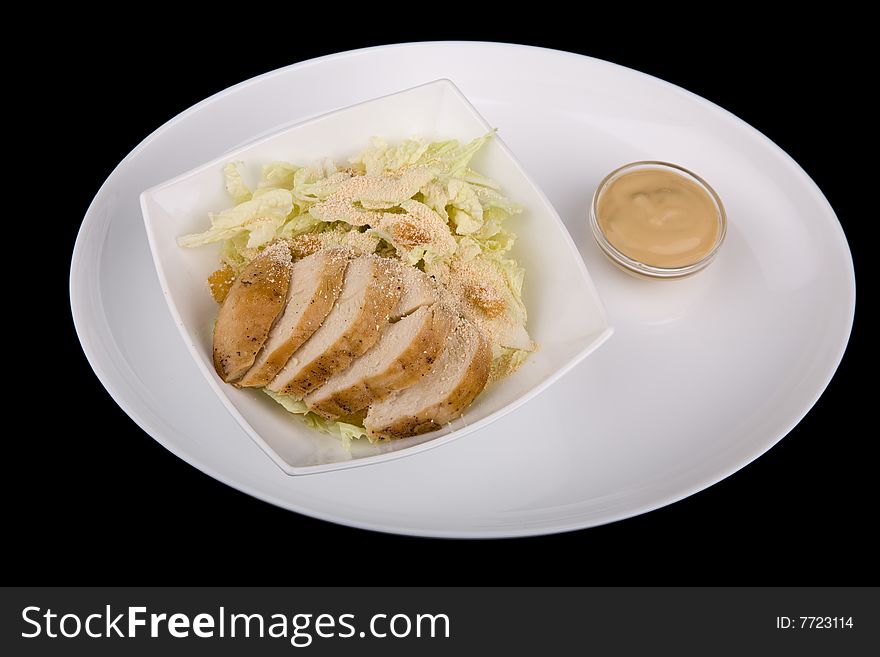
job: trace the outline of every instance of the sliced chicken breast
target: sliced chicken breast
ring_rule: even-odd
[[[343,286],[334,306],[319,329],[294,353],[284,367],[267,387],[272,391],[300,398],[322,385],[332,376],[348,367],[352,361],[362,355],[375,344],[401,294],[402,285],[398,268],[388,259],[375,256],[365,256],[351,261],[346,269]]]
[[[324,385],[307,395],[304,400],[312,411],[328,419],[354,414],[395,391],[404,389],[414,384],[428,372],[447,341],[458,316],[445,304],[436,304],[432,306],[422,306],[401,320],[386,327],[377,343],[347,369],[330,378]]]
[[[485,336],[468,320],[458,317],[453,331],[445,347],[429,372],[414,385],[399,392],[393,393],[384,400],[371,405],[363,424],[371,435],[380,438],[401,438],[421,434],[438,429],[444,424],[460,416],[464,410],[482,390],[486,384],[491,366],[491,348]]]
[[[225,382],[235,382],[250,369],[267,339],[271,328],[284,307],[287,296],[292,266],[290,250],[284,241],[277,241],[269,246],[244,268],[232,285],[219,311],[213,335],[213,360],[216,371]]]
[[[440,285],[432,277],[413,266],[402,263],[399,265],[403,287],[402,293],[397,305],[392,313],[391,321],[396,321],[421,307],[430,305],[438,301],[441,295]]]
[[[244,387],[265,386],[275,377],[288,361],[290,357],[321,325],[331,310],[342,289],[344,274],[350,258],[350,251],[343,249],[325,249],[317,252],[295,263],[292,267],[286,305],[283,313],[272,329],[263,349],[253,366],[238,383]]]

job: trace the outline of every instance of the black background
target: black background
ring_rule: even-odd
[[[405,28],[389,15],[366,20],[338,11],[330,29],[316,29],[301,9],[241,5],[242,17],[218,8],[213,21],[183,23],[176,12],[142,11],[157,18],[92,17],[102,28],[65,25],[70,16],[53,15],[37,42],[52,64],[35,64],[24,50],[16,55],[13,110],[22,111],[42,135],[24,154],[63,166],[44,193],[53,226],[49,240],[58,266],[38,296],[58,353],[60,380],[43,381],[59,392],[51,409],[41,405],[28,411],[37,421],[8,436],[5,548],[15,568],[5,574],[23,582],[275,583],[300,584],[427,581],[449,583],[732,583],[863,583],[870,572],[868,529],[876,520],[875,443],[869,383],[859,381],[868,371],[865,327],[857,324],[840,370],[817,405],[790,435],[759,460],[710,489],[650,514],[590,530],[519,540],[459,541],[404,538],[341,527],[281,510],[223,485],[178,459],[141,431],[112,401],[89,369],[71,325],[66,280],[72,246],[87,205],[115,164],[150,132],[197,101],[232,84],[277,67],[340,50],[399,41],[469,39],[528,43],[578,52],[629,66],[682,86],[730,110],[774,140],[812,176],[837,211],[852,246],[859,278],[860,310],[871,303],[871,284],[860,267],[870,224],[876,222],[876,190],[862,176],[856,161],[876,136],[867,116],[867,49],[856,17],[849,22],[822,15],[811,26],[789,20],[771,25],[764,16],[719,15],[695,28],[682,27],[680,7],[608,17],[579,18],[557,10],[549,17],[533,5],[525,21],[521,9],[483,5],[431,11],[430,19],[411,17]],[[17,403],[26,406],[33,397],[33,378],[15,378]],[[16,184],[36,194],[44,178],[37,167]],[[327,22],[327,8],[316,4],[314,21]],[[501,27],[505,15],[520,19],[519,27]]]

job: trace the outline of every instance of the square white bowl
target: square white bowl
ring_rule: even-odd
[[[519,236],[512,254],[525,269],[524,300],[529,313],[527,328],[540,347],[515,374],[488,387],[456,422],[432,433],[378,445],[356,440],[349,453],[336,439],[313,430],[259,390],[235,388],[219,379],[212,366],[212,326],[218,310],[207,289],[206,278],[219,265],[219,244],[187,250],[177,246],[177,236],[206,230],[209,212],[232,206],[224,187],[222,168],[229,161],[243,161],[245,174],[255,181],[262,164],[279,159],[305,165],[328,157],[341,160],[367,147],[370,136],[380,136],[391,142],[417,135],[432,139],[453,138],[465,142],[493,129],[451,81],[443,79],[342,109],[281,129],[142,193],[141,206],[158,277],[172,315],[191,352],[208,381],[238,423],[284,472],[293,475],[321,472],[386,461],[445,444],[481,428],[528,401],[585,358],[611,335],[605,312],[580,255],[558,214],[500,138],[491,139],[474,158],[474,168],[498,182],[506,195],[524,206],[524,212],[509,219],[506,225]]]

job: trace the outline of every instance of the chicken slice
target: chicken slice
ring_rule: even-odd
[[[281,317],[272,329],[264,348],[257,358],[253,366],[238,383],[244,387],[266,386],[288,362],[291,355],[317,330],[330,312],[341,290],[345,271],[350,258],[350,251],[345,249],[324,249],[296,262],[292,267],[286,307]]]
[[[284,307],[289,285],[292,266],[291,254],[285,242],[279,241],[267,247],[245,267],[232,285],[219,311],[213,334],[213,360],[216,371],[225,382],[235,382],[250,369],[267,339],[271,328]]]
[[[401,294],[401,283],[399,271],[389,259],[373,256],[365,256],[351,261],[346,270],[342,289],[334,306],[319,329],[294,353],[284,367],[267,387],[275,392],[301,398],[327,381],[330,377],[349,366],[353,360],[366,352],[377,340]]]
[[[420,307],[431,305],[440,299],[442,291],[434,278],[413,266],[401,262],[399,266],[403,287],[401,297],[392,313],[391,320],[395,321],[408,315]]]
[[[454,312],[447,305],[437,304],[433,306],[422,306],[401,320],[386,327],[377,343],[347,369],[330,378],[324,385],[307,395],[304,400],[312,411],[328,419],[336,419],[341,416],[354,414],[395,391],[404,389],[418,382],[421,377],[427,373],[443,348],[456,320]]]
[[[445,347],[429,372],[414,385],[371,405],[363,424],[371,436],[381,438],[401,438],[420,434],[435,430],[461,415],[463,411],[483,389],[488,379],[492,358],[490,345],[485,337],[473,323],[466,319],[457,316],[454,329]]]

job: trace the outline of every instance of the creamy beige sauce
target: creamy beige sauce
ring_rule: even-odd
[[[664,268],[674,268],[688,266],[700,260],[712,250],[719,236],[720,224],[716,206],[707,192],[695,182],[666,169],[639,169],[622,175],[611,182],[599,196],[597,208],[597,222],[608,241],[619,251],[630,258],[647,265]]]

